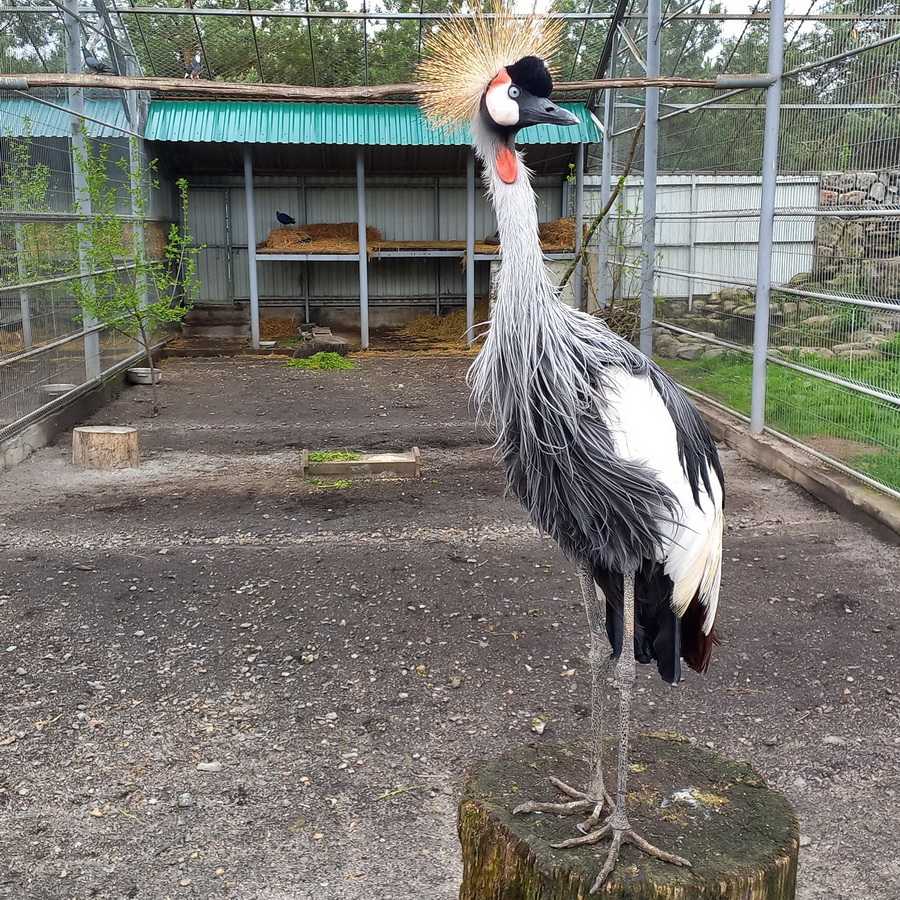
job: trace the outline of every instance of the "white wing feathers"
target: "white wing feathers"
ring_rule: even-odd
[[[660,522],[660,529],[666,538],[663,562],[664,571],[674,583],[672,608],[679,617],[683,615],[694,597],[698,595],[706,613],[703,626],[704,633],[709,634],[715,621],[721,578],[723,520],[721,487],[715,474],[710,472],[711,496],[700,485],[700,506],[696,504],[680,461],[675,425],[662,399],[648,377],[634,375],[622,369],[609,369],[614,390],[607,399],[608,422],[617,452],[624,458],[644,465],[654,470],[660,479],[675,495],[681,506],[679,522]]]

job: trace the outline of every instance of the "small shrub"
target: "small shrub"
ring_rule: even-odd
[[[335,352],[329,351],[327,352],[319,352],[309,357],[292,359],[285,363],[287,367],[306,370],[320,370],[355,369],[357,364]]]
[[[335,489],[342,490],[350,488],[352,486],[352,482],[347,479],[338,479],[333,481],[319,478],[314,478],[309,481],[314,486],[323,489]]]

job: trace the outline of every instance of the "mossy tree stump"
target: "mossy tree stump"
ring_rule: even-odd
[[[643,855],[631,845],[623,846],[616,869],[597,897],[636,900],[790,900],[795,896],[799,835],[798,822],[786,798],[770,789],[749,765],[724,759],[674,736],[641,735],[632,743],[628,814],[636,832],[659,847],[690,859],[692,869],[678,868]],[[581,756],[557,746],[531,745],[480,765],[470,774],[458,812],[464,871],[459,900],[588,900],[590,888],[606,855],[608,840],[593,846],[554,851],[550,844],[578,835],[574,827],[582,816],[559,817],[543,814],[512,816],[512,809],[524,800],[562,800],[547,779],[552,774],[577,787],[587,782],[588,768]],[[609,747],[605,758],[609,772],[614,770],[614,749]]]

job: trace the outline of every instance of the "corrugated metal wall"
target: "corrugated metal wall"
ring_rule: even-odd
[[[205,246],[199,259],[200,302],[227,302],[248,297],[247,243],[244,192],[241,179],[225,178],[215,182],[192,183],[190,191],[191,230],[197,243]],[[387,240],[465,240],[466,191],[464,178],[387,179],[373,178],[367,181],[367,223],[379,229]],[[275,214],[278,209],[293,215],[299,224],[325,222],[356,222],[356,187],[352,178],[257,178],[254,191],[258,243],[277,225]],[[443,305],[465,300],[465,275],[459,259],[373,260],[369,269],[370,301],[434,304],[439,295]],[[355,263],[262,262],[258,266],[260,300],[325,300],[350,302],[358,299],[358,270]],[[537,181],[540,219],[547,220],[561,216],[562,186],[556,178]],[[488,202],[479,189],[476,202],[476,238],[485,238],[496,231],[496,222]],[[476,270],[476,294],[488,294],[488,265],[479,263]]]
[[[761,179],[753,176],[717,175],[658,175],[657,212],[662,217],[657,224],[657,263],[659,268],[731,276],[740,279],[756,280],[758,218],[729,218],[729,212],[760,209]],[[772,282],[787,282],[794,274],[811,271],[813,261],[815,217],[777,218],[775,223]],[[643,191],[641,177],[632,177],[627,183],[621,199],[626,214],[618,220],[617,240],[624,246],[629,257],[640,253]],[[818,205],[818,176],[786,176],[779,179],[776,194],[776,206],[815,209]],[[688,281],[684,278],[659,275],[654,292],[661,297],[685,296]],[[585,215],[600,211],[600,179],[591,175],[585,182]],[[639,273],[631,269],[625,276],[623,291],[626,296],[636,295],[639,289]],[[683,218],[666,219],[666,215],[693,212],[720,212],[721,218],[697,219]],[[693,279],[693,293],[703,294],[718,290],[721,283]]]

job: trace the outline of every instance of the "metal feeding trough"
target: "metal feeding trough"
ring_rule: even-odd
[[[330,475],[350,477],[354,475],[388,473],[419,477],[421,472],[419,447],[413,447],[410,451],[397,453],[360,454],[353,459],[310,459],[310,451],[304,448],[301,452],[301,475]]]

